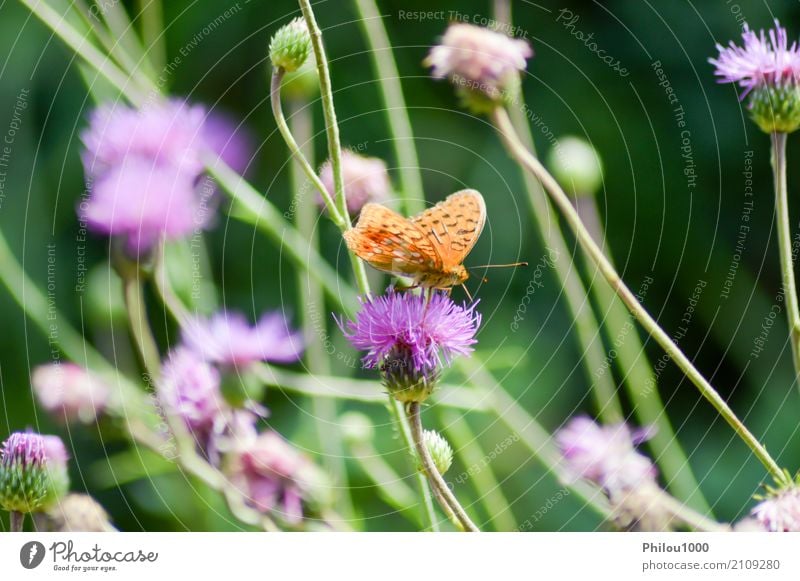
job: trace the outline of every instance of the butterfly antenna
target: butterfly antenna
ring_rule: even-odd
[[[467,269],[492,268],[517,267],[519,266],[528,267],[528,261],[524,261],[522,262],[511,263],[505,264],[492,264],[473,266],[467,267]]]
[[[461,286],[467,296],[470,303],[474,302],[474,300],[468,289],[465,284],[462,283]]]

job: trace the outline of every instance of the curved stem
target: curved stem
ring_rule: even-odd
[[[783,288],[785,295],[793,364],[798,380],[797,386],[800,390],[800,308],[798,302],[793,262],[794,262],[788,204],[786,164],[786,140],[788,136],[784,133],[776,132],[771,134],[772,154],[772,160],[775,194],[776,216]]]
[[[123,275],[124,295],[130,330],[133,339],[145,370],[153,380],[158,378],[160,371],[160,355],[149,325],[143,294],[143,286],[137,272]]]
[[[281,85],[285,72],[283,68],[273,69],[270,97],[273,114],[279,130],[290,151],[292,157],[300,166],[308,178],[324,198],[329,214],[336,225],[342,228],[347,225],[335,202],[297,143],[287,123],[282,109],[281,98]]]
[[[432,487],[436,492],[436,497],[442,504],[443,509],[448,513],[448,505],[465,531],[474,532],[479,532],[478,528],[471,520],[438,471],[432,458],[424,442],[424,435],[420,413],[420,403],[411,401],[407,406],[407,412],[411,427],[412,434],[419,459]]]
[[[786,476],[767,450],[744,425],[719,394],[639,302],[634,295],[621,279],[615,269],[591,237],[564,191],[538,160],[521,143],[504,108],[498,107],[492,112],[492,119],[503,142],[511,155],[540,181],[571,228],[586,253],[620,298],[643,327],[665,351],[745,443],[773,477],[778,484],[786,483]]]
[[[425,209],[423,184],[419,168],[419,163],[413,137],[412,129],[396,63],[386,29],[374,0],[354,0],[360,17],[359,22],[367,39],[370,57],[379,80],[379,87],[384,104],[395,154],[399,167],[401,181],[400,194],[407,214],[415,214]]]

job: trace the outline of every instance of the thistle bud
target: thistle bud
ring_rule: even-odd
[[[558,140],[557,146],[552,149],[548,157],[548,163],[553,174],[568,192],[576,196],[591,196],[599,189],[603,181],[603,171],[602,162],[597,152],[591,144],[581,138],[569,136]]]
[[[752,91],[749,97],[749,108],[750,116],[760,129],[766,133],[779,132],[784,133],[792,133],[800,127],[800,88],[792,84],[781,86],[762,86]]]
[[[396,345],[385,360],[379,365],[383,383],[392,397],[401,402],[406,403],[414,402],[423,403],[432,393],[439,378],[439,369],[434,365],[417,365],[413,359],[413,354],[412,350],[402,345]]]
[[[310,100],[317,96],[319,92],[319,78],[318,71],[313,59],[308,59],[303,65],[296,70],[285,74],[282,84],[281,92],[284,97],[291,100]]]
[[[423,435],[424,444],[430,455],[438,472],[443,475],[448,471],[452,464],[453,460],[453,451],[446,439],[439,433],[433,430],[424,430]],[[423,469],[420,462],[418,468],[421,472]]]
[[[23,513],[31,512],[39,508],[45,499],[50,485],[46,463],[46,454],[44,438],[39,434],[18,432],[10,435],[0,452],[0,504],[5,510]]]
[[[297,71],[307,59],[311,51],[311,38],[305,20],[299,17],[279,29],[271,39],[269,47],[270,60],[275,68],[281,68],[288,72]]]

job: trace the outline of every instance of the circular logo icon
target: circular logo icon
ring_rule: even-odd
[[[42,562],[45,556],[45,548],[43,544],[37,541],[32,541],[24,544],[20,551],[20,561],[23,567],[27,569],[33,569],[39,566]]]

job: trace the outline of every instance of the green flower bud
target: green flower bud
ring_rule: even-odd
[[[553,174],[566,190],[576,196],[591,196],[600,188],[603,182],[603,171],[602,162],[596,150],[586,141],[577,137],[568,136],[560,139],[556,147],[551,150],[548,156],[548,164]]]
[[[434,430],[424,430],[423,437],[425,445],[433,460],[435,466],[438,472],[443,475],[448,471],[452,464],[453,460],[453,451],[449,444],[443,436]],[[423,469],[420,462],[418,468],[421,472]]]
[[[749,108],[751,117],[761,130],[767,133],[779,132],[784,133],[792,133],[800,127],[800,87],[792,83],[777,86],[767,85],[755,88],[751,93],[749,99]]]
[[[319,77],[317,69],[313,59],[308,59],[303,65],[296,70],[285,74],[282,84],[281,92],[284,97],[291,100],[310,100],[316,97],[319,92]]]
[[[400,402],[407,403],[413,402],[422,403],[430,396],[434,389],[438,379],[438,369],[425,367],[419,370],[413,361],[412,354],[402,347],[396,347],[394,351],[381,365],[380,369],[384,384],[390,395]]]
[[[353,444],[371,441],[374,437],[374,429],[373,424],[367,416],[359,412],[346,412],[340,416],[341,429],[345,440]]]
[[[270,58],[274,68],[281,68],[288,72],[297,71],[307,59],[311,51],[311,37],[304,19],[299,17],[279,29],[271,39],[269,47]]]
[[[26,513],[34,511],[40,507],[46,498],[50,484],[46,462],[45,442],[41,435],[33,433],[13,433],[4,443],[0,454],[0,504],[5,510]]]

